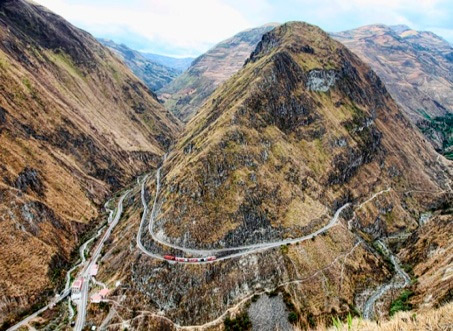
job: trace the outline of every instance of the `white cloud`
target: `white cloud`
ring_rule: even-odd
[[[453,0],[269,0],[110,0],[36,0],[78,26],[87,30],[96,36],[109,37],[117,41],[125,42],[134,48],[173,55],[197,55],[205,51],[214,44],[242,30],[270,22],[284,22],[290,20],[302,20],[317,25],[326,30],[331,32],[354,28],[363,25],[380,23],[387,24],[405,24],[417,30],[430,30],[438,33],[453,42],[452,30]]]
[[[39,3],[61,15],[76,25],[86,29],[96,35],[117,34],[126,31],[138,35],[152,43],[161,43],[170,45],[174,48],[193,53],[199,53],[204,51],[213,44],[231,36],[239,31],[253,26],[240,11],[220,0],[158,0],[112,1],[108,3],[97,1],[42,0],[38,0]]]

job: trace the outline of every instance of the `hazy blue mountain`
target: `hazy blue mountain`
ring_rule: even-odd
[[[177,58],[161,55],[150,53],[141,52],[142,55],[147,59],[165,66],[182,71],[186,70],[191,64],[194,59],[194,58],[190,57],[184,58]]]
[[[149,59],[145,57],[139,52],[130,48],[123,44],[118,44],[111,40],[100,39],[98,40],[117,54],[134,73],[138,77],[153,91],[156,91],[169,83],[181,73],[181,70],[170,67]]]

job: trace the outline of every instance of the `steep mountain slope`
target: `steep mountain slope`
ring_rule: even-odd
[[[76,28],[43,7],[27,1],[0,1],[0,324],[23,309],[46,299],[45,292],[52,292],[62,279],[62,269],[67,267],[71,253],[78,243],[82,233],[98,215],[100,205],[108,194],[126,184],[134,176],[157,164],[179,129],[178,121],[160,105],[155,96],[106,48],[101,45],[89,34]]]
[[[128,217],[115,231],[112,243],[107,247],[99,277],[106,285],[121,280],[123,286],[112,293],[116,311],[135,328],[145,325],[158,325],[162,328],[175,329],[172,323],[215,327],[227,317],[238,316],[239,311],[247,311],[254,320],[255,301],[268,296],[281,301],[288,311],[280,310],[285,321],[290,310],[297,326],[307,328],[357,310],[362,311],[377,287],[399,277],[389,259],[375,248],[376,240],[410,233],[419,227],[418,219],[423,211],[438,209],[448,198],[449,180],[445,165],[437,161],[437,155],[403,114],[373,71],[345,47],[315,26],[294,22],[282,25],[265,34],[243,68],[216,90],[187,125],[185,132],[164,162],[158,186],[152,180],[143,195],[151,211],[137,236],[142,209],[139,190],[127,203]],[[216,255],[221,260],[211,264],[169,264],[144,254],[141,247],[132,248],[131,242],[140,242],[149,253],[162,254],[171,253],[179,256]],[[99,322],[107,314],[93,308],[89,320]],[[379,305],[380,312],[388,308],[391,297],[383,295]],[[290,245],[279,246],[281,239],[298,239]],[[277,243],[277,248],[266,248],[267,243]],[[254,252],[246,245],[261,245]],[[228,252],[212,249],[241,248]],[[311,238],[310,234],[332,225]],[[148,312],[137,317],[137,310]],[[159,241],[150,236],[150,230]]]
[[[181,71],[181,72],[187,69],[191,64],[194,59],[194,58],[190,57],[182,58],[177,58],[155,54],[151,53],[141,52],[142,56],[152,61],[171,68]]]
[[[208,97],[209,97],[216,87],[229,78],[243,66],[244,62],[256,46],[261,39],[262,35],[276,26],[276,24],[269,24],[256,28],[241,32],[231,38],[219,43],[206,53],[194,60],[189,68],[180,76],[171,83],[158,92],[159,97],[165,101],[165,107],[175,114],[178,117],[184,121],[189,120]]]
[[[120,45],[110,40],[99,39],[100,42],[114,51],[125,63],[134,73],[138,77],[153,91],[156,91],[169,83],[178,76],[181,72],[180,70],[174,69],[145,58],[142,54],[137,51],[133,50],[122,44]]]
[[[442,151],[446,154],[453,152],[453,134],[449,128],[453,111],[453,47],[445,40],[430,32],[412,30],[405,26],[397,26],[371,25],[348,31],[338,33],[333,36],[358,55],[364,61],[370,65],[383,80],[390,93],[414,122],[420,126],[425,134],[434,144],[437,150]]]

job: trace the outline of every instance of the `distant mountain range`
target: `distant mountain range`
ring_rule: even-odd
[[[448,42],[431,32],[423,31],[416,31],[404,25],[393,26],[377,25],[371,25],[331,35],[344,44],[370,65],[377,74],[381,77],[390,93],[416,125],[420,127],[427,138],[431,141],[438,151],[443,153],[453,159],[453,48]]]
[[[154,62],[158,63],[167,67],[175,69],[181,71],[181,72],[187,69],[191,64],[195,58],[190,57],[182,58],[178,58],[160,55],[151,53],[141,52],[142,55],[146,58]]]
[[[245,61],[261,39],[263,34],[271,30],[278,25],[273,23],[252,29],[243,31],[228,39],[221,42],[193,61],[190,67],[181,75],[157,92],[159,96],[165,102],[165,106],[177,116],[184,121],[189,120],[203,103],[221,83],[228,79],[242,67]]]
[[[388,90],[405,112],[439,151],[453,159],[453,131],[451,127],[453,107],[453,47],[446,41],[431,32],[416,31],[404,25],[393,26],[371,25],[348,31],[330,34],[344,44],[369,64],[383,80]],[[270,24],[242,32],[220,43],[204,54],[197,58],[185,72],[157,91],[159,98],[163,100],[166,108],[184,121],[188,121],[216,88],[241,68],[248,54],[259,41],[264,33],[274,28],[277,24]]]
[[[181,73],[181,69],[165,65],[160,62],[145,57],[144,54],[130,48],[123,44],[118,44],[110,40],[99,38],[98,40],[103,44],[108,47],[116,53],[134,73],[138,77],[153,91],[156,91],[169,83]],[[171,59],[165,62],[170,63]]]

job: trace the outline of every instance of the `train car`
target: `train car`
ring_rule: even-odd
[[[200,262],[200,259],[198,258],[189,258],[189,262]]]
[[[187,258],[179,257],[175,257],[175,261],[180,262],[188,262],[188,259]]]
[[[169,255],[164,255],[164,257],[163,255],[164,259],[169,260],[173,260],[171,261],[175,260],[175,256]]]
[[[214,256],[210,256],[206,258],[208,262],[209,261],[213,261],[216,260],[216,257]]]

